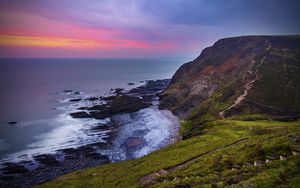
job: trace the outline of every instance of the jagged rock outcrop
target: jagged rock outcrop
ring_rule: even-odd
[[[221,118],[239,114],[266,114],[276,116],[292,117],[300,115],[300,36],[243,36],[218,40],[214,45],[203,50],[199,57],[192,61],[182,65],[173,77],[169,86],[160,96],[161,100],[160,107],[170,109],[177,115],[182,118],[207,120],[217,117]]]

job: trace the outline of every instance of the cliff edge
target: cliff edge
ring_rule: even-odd
[[[222,39],[217,41],[213,46],[204,49],[200,55],[196,59],[181,66],[173,77],[170,85],[161,95],[161,102],[160,107],[170,109],[178,116],[185,119],[197,119],[203,121],[216,118],[222,118],[244,114],[265,114],[273,117],[290,118],[298,118],[300,111],[300,36],[242,36]]]

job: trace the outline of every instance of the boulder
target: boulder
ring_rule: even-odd
[[[70,113],[70,116],[74,118],[87,118],[91,117],[89,113],[88,115],[88,113],[84,111],[82,111],[78,112]]]
[[[260,167],[264,165],[264,161],[259,160],[255,160],[254,162],[254,166]]]
[[[63,90],[63,92],[68,93],[72,93],[74,91],[72,90]]]
[[[2,173],[5,174],[17,174],[24,173],[28,172],[28,168],[27,170],[24,166],[13,163],[5,163],[3,164],[5,167],[1,169]]]
[[[72,102],[76,102],[81,101],[81,98],[74,98],[76,99],[71,99],[68,101]]]
[[[119,95],[123,93],[124,89],[122,88],[117,88],[114,90],[114,94],[115,94]]]
[[[98,105],[88,108],[91,117],[93,117],[96,119],[101,119],[115,115],[121,113],[129,113],[137,111],[143,108],[149,107],[152,104],[148,103],[144,103],[142,99],[138,97],[126,95],[116,96],[109,104]]]
[[[56,160],[55,156],[51,155],[44,154],[35,156],[34,155],[34,159],[40,163],[41,164],[48,166],[56,166],[60,163],[58,162],[60,161]]]
[[[125,145],[125,147],[128,149],[135,149],[143,145],[145,142],[144,140],[138,137],[130,137],[126,140]]]
[[[13,125],[13,124],[17,124],[19,122],[15,121],[10,121],[12,122],[8,122],[8,124]]]
[[[96,101],[100,99],[97,97],[90,97],[83,100]]]

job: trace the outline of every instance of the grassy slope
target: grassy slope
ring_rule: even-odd
[[[283,109],[285,111],[291,111],[300,112],[300,99],[299,95],[300,91],[300,66],[299,62],[300,52],[298,52],[298,58],[295,57],[286,52],[279,53],[280,50],[273,50],[273,53],[277,52],[279,55],[275,56],[276,61],[272,61],[262,64],[259,71],[260,75],[253,88],[249,94],[249,100],[254,101],[261,104],[271,106],[277,108]]]
[[[53,181],[37,186],[38,187],[139,187],[139,178],[152,172],[178,164],[209,151],[210,152],[195,159],[178,169],[156,178],[147,186],[154,187],[187,187],[192,186],[207,187],[224,186],[231,185],[235,187],[255,185],[259,187],[272,187],[275,185],[289,185],[295,187],[300,184],[300,157],[291,154],[292,150],[298,147],[295,139],[300,137],[300,122],[278,122],[265,120],[247,121],[240,117],[239,120],[218,120],[207,123],[201,131],[202,135],[193,137],[189,139],[181,141],[141,158],[79,171],[65,175]],[[261,167],[256,167],[252,165],[254,160],[263,160],[268,156],[276,157],[276,160]],[[284,161],[278,160],[280,155],[289,155],[288,160]],[[241,141],[229,146],[237,140]]]

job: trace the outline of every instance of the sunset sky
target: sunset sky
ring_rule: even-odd
[[[139,58],[176,57],[196,57],[203,48],[210,45],[219,38],[240,35],[281,34],[300,34],[300,1],[295,0],[165,0],[0,0],[0,57],[36,57],[59,58]]]

